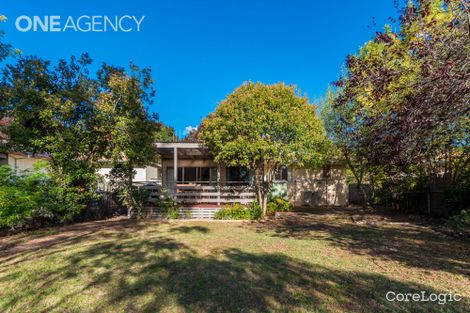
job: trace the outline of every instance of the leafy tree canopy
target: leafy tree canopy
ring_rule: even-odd
[[[103,160],[110,161],[115,164],[126,162],[126,168],[130,168],[128,182],[132,183],[133,167],[151,164],[155,159],[154,139],[164,125],[157,121],[157,116],[148,112],[154,93],[150,69],[142,69],[132,64],[129,69],[103,64],[95,76],[90,75],[88,68],[92,61],[86,53],[79,58],[73,57],[68,60],[61,60],[55,65],[36,57],[20,57],[16,63],[5,65],[0,83],[0,118],[4,120],[1,131],[8,138],[5,149],[34,154],[44,154],[48,156],[51,173],[61,185],[92,191],[96,180],[96,169]]]
[[[376,34],[375,38],[364,45],[358,54],[349,56],[346,63],[346,74],[336,83],[338,94],[334,106],[338,114],[343,134],[349,134],[357,139],[352,141],[357,151],[373,165],[381,165],[396,173],[402,172],[418,164],[425,166],[427,173],[433,176],[445,171],[451,176],[456,176],[468,162],[468,139],[470,87],[470,43],[469,4],[467,0],[424,0],[408,2],[400,17],[400,29],[395,33],[390,27],[386,27],[384,32]]]
[[[318,166],[324,163],[329,146],[322,123],[316,115],[314,106],[309,104],[308,99],[300,95],[299,90],[292,86],[288,86],[282,83],[271,85],[248,82],[239,87],[224,100],[220,104],[215,111],[202,121],[199,137],[208,147],[217,161],[230,166],[242,166],[250,168],[254,173],[254,181],[260,203],[266,212],[266,198],[272,183],[274,173],[281,165],[296,166]]]

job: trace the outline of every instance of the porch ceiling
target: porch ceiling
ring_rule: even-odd
[[[163,157],[173,158],[175,147],[179,158],[209,158],[210,155],[207,149],[202,144],[198,143],[156,143],[157,148],[157,152]]]

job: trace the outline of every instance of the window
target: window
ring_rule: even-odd
[[[178,171],[177,178],[178,183],[193,183],[212,184],[216,184],[217,180],[217,167],[178,167]],[[168,175],[173,175],[173,167],[167,167],[167,181],[171,182],[173,178]]]
[[[276,172],[274,176],[274,179],[280,181],[288,181],[288,170],[286,166],[281,166]]]
[[[200,179],[198,180],[205,181],[210,181],[211,179],[211,177],[210,168],[204,167],[202,168],[200,168]]]
[[[327,178],[331,177],[331,166],[329,165],[324,165],[323,168],[322,173],[322,177],[326,179]]]
[[[187,182],[194,182],[198,180],[197,177],[197,168],[195,167],[185,167],[184,170],[184,181]]]
[[[1,153],[0,154],[0,166],[3,165],[7,165],[8,163],[8,158],[7,154]]]
[[[227,180],[227,184],[238,184],[240,183],[245,184],[249,183],[250,179],[250,170],[244,167],[228,167],[227,170],[226,176]]]

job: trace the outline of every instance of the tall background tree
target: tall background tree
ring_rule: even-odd
[[[161,125],[156,120],[156,116],[149,113],[148,106],[152,104],[153,90],[150,69],[141,69],[133,65],[128,70],[103,64],[95,77],[90,74],[88,68],[92,61],[86,53],[79,58],[72,57],[69,61],[61,60],[55,65],[36,57],[20,57],[16,63],[6,65],[1,77],[0,117],[9,119],[1,130],[8,137],[5,149],[32,154],[42,154],[48,158],[49,171],[56,183],[61,186],[64,193],[58,198],[69,204],[67,217],[78,213],[86,202],[95,197],[97,178],[96,171],[102,161],[110,161],[121,169],[125,169],[126,187],[129,192],[125,202],[132,209],[132,179],[134,166],[149,165],[154,158],[153,139]]]
[[[257,199],[265,216],[266,212],[268,196],[275,173],[281,165],[292,166],[321,166],[325,160],[329,145],[323,125],[316,115],[314,106],[294,87],[280,83],[272,85],[248,82],[239,87],[224,100],[220,104],[215,111],[202,121],[199,138],[205,143],[213,154],[216,161],[231,166],[241,166],[249,168],[252,172]]]
[[[0,30],[0,62],[6,59],[8,56],[18,54],[19,50],[14,49],[11,45],[4,42],[3,39],[5,32],[2,30]],[[7,20],[6,16],[2,15],[0,15],[0,23],[2,23],[6,21]]]
[[[469,145],[470,55],[469,0],[422,0],[418,1],[408,1],[400,16],[399,31],[395,32],[388,26],[360,49],[359,53],[348,57],[346,63],[346,73],[336,83],[337,91],[331,113],[334,133],[340,137],[350,133],[345,140],[358,159],[366,161],[369,166],[382,169],[394,180],[399,181],[412,176],[426,177],[429,184],[437,178],[451,183],[461,180],[463,175],[468,175],[469,157]]]
[[[74,198],[70,201],[70,211],[78,211],[85,200],[93,196],[96,166],[96,162],[104,150],[104,141],[99,131],[100,123],[97,119],[97,110],[94,104],[98,89],[94,80],[89,77],[87,67],[91,62],[87,54],[78,59],[72,57],[69,61],[61,60],[57,65],[53,66],[48,62],[35,57],[28,57],[20,58],[16,63],[7,65],[3,71],[1,83],[2,95],[0,106],[0,115],[8,118],[8,123],[2,131],[8,136],[7,149],[30,154],[42,154],[50,159],[48,164],[55,181],[66,191],[61,197],[69,199]]]
[[[132,64],[129,74],[122,68],[113,67],[104,65],[97,75],[103,89],[99,96],[97,102],[107,136],[107,148],[105,156],[113,162],[114,166],[111,175],[121,181],[123,200],[128,208],[128,214],[134,217],[134,211],[139,204],[137,191],[132,185],[135,166],[145,166],[154,164],[156,160],[156,152],[154,144],[158,132],[166,135],[168,129],[162,124],[157,122],[157,116],[149,113],[147,107],[153,103],[154,90],[150,69],[141,69]]]

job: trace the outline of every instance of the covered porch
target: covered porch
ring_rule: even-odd
[[[226,167],[215,162],[206,148],[200,143],[157,143],[157,150],[161,157],[162,175],[162,185],[160,189],[153,192],[152,197],[157,198],[167,194],[171,195],[175,200],[188,206],[195,206],[199,207],[204,206],[216,207],[230,203],[236,203],[248,204],[254,201],[255,197],[251,183],[249,173],[246,169],[234,167]]]

